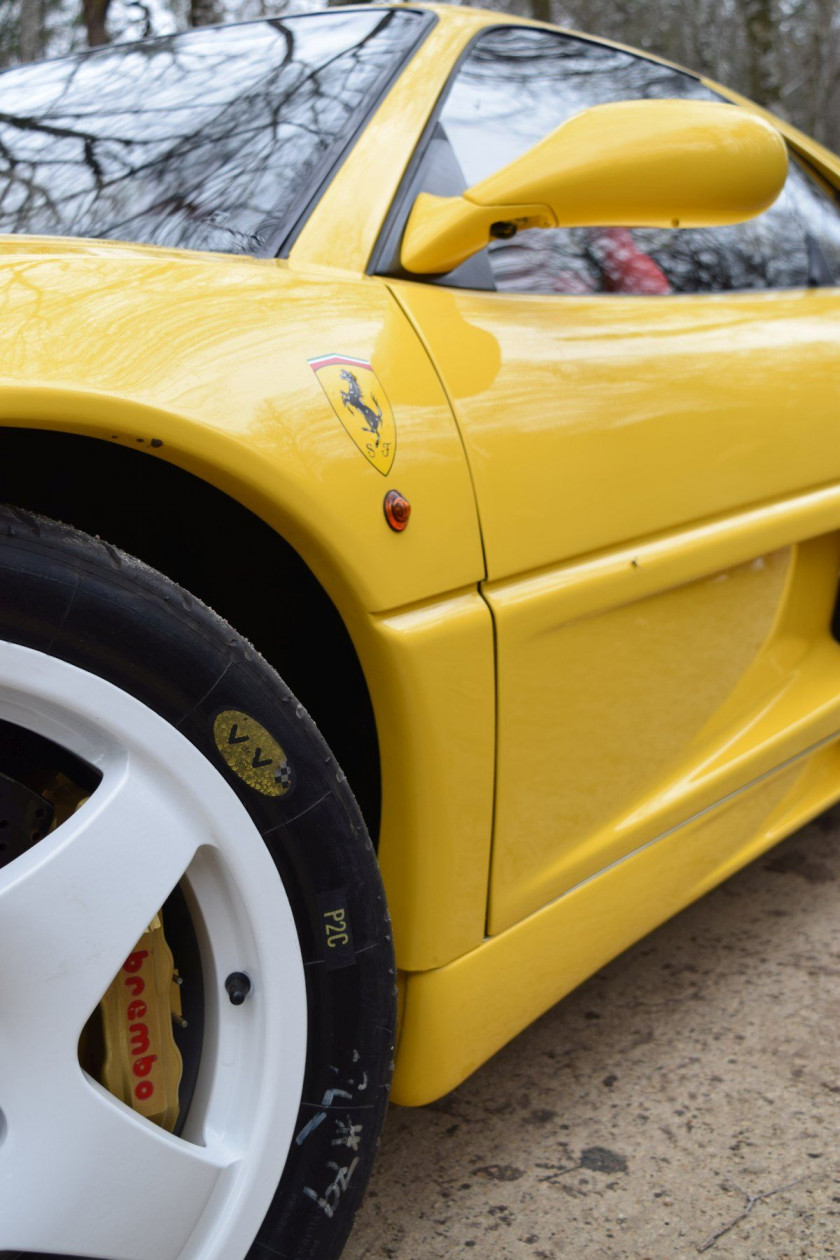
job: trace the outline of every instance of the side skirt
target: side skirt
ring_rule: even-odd
[[[403,1024],[392,1094],[393,1100],[403,1105],[424,1105],[451,1091],[520,1031],[618,954],[840,799],[840,739],[836,737],[808,752],[582,883],[552,903],[443,968],[406,975]]]

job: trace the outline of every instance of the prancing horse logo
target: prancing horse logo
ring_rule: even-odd
[[[374,394],[371,392],[371,400],[376,408],[376,413],[364,402],[360,386],[355,375],[345,368],[340,373],[340,378],[348,384],[347,390],[342,390],[341,397],[346,408],[356,410],[367,422],[367,427],[362,431],[372,433],[375,437],[375,447],[379,447],[381,439],[380,429],[383,414]]]
[[[308,360],[337,416],[357,447],[369,462],[383,475],[387,475],[393,464],[396,451],[396,424],[389,402],[369,362],[337,354],[330,354]]]

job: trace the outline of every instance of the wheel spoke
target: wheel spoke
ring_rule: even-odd
[[[198,844],[188,811],[178,809],[174,792],[163,793],[152,772],[138,759],[112,769],[87,804],[53,833],[0,873],[0,986],[5,1024],[14,1026],[17,1049],[27,1060],[43,1051],[45,1040],[54,1053],[75,1045],[83,1025],[142,932],[182,876]],[[11,1069],[0,1046],[3,1071]]]
[[[173,1260],[180,1255],[225,1168],[235,1170],[236,1154],[223,1148],[207,1150],[176,1138],[136,1115],[78,1073],[72,1086],[64,1090],[60,1101],[54,1098],[30,1099],[0,1148],[0,1249],[109,1257],[113,1260]]]
[[[0,707],[3,717],[74,754],[103,773],[98,787],[69,820],[0,870],[0,1255],[75,1255],[124,1260],[237,1260],[245,1256],[276,1191],[292,1137],[305,1065],[307,1012],[304,976],[294,919],[282,883],[252,817],[216,763],[150,707],[95,674],[15,644],[0,644]],[[79,1036],[138,941],[182,878],[195,941],[170,940],[190,994],[204,992],[205,1004],[196,1086],[181,1103],[186,1119],[183,1138],[157,1127],[103,1087],[124,1048],[109,1028],[101,1045],[98,1022],[90,1021],[80,1061]],[[222,979],[239,968],[253,978],[253,993],[240,1009],[229,1005]],[[197,946],[201,964],[186,957]],[[138,1079],[146,1068],[132,1059]]]

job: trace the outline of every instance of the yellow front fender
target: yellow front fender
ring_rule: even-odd
[[[370,278],[353,281],[295,275],[283,263],[101,243],[11,239],[0,245],[0,290],[5,328],[15,328],[0,364],[0,423],[93,436],[174,463],[224,491],[266,521],[295,548],[331,596],[349,629],[367,677],[377,721],[383,771],[383,821],[380,844],[402,968],[438,966],[479,943],[484,932],[493,776],[493,662],[490,614],[476,590],[484,571],[473,493],[462,447],[445,397],[423,348],[384,285]],[[396,431],[396,452],[387,476],[368,459],[334,408],[311,362],[334,354],[369,365],[373,387],[390,406]],[[413,505],[410,526],[399,535],[387,527],[383,496],[396,487]]]

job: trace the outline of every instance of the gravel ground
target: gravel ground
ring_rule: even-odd
[[[377,1169],[344,1260],[434,1260],[439,1257],[604,1260],[680,1260],[701,1254],[713,1260],[803,1260],[840,1256],[840,1150],[837,1139],[840,1104],[840,809],[836,807],[627,952],[544,1016],[450,1096],[422,1110],[391,1108]]]

